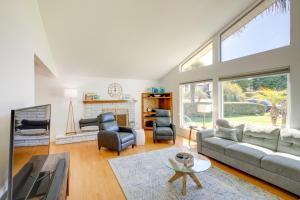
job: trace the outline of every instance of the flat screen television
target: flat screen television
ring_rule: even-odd
[[[49,155],[50,139],[51,104],[37,106],[19,109],[11,111],[11,122],[9,168],[7,200],[43,199],[43,195],[45,196],[47,188],[49,188],[50,182],[50,172],[41,172],[43,164],[34,165],[30,162],[34,155]]]

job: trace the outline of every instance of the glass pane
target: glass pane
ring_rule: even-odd
[[[268,0],[263,2],[221,35],[221,53],[222,57],[221,60],[225,61],[246,56],[265,51],[289,45],[290,45],[290,4],[289,0],[273,1]]]
[[[182,119],[181,119],[183,127],[195,126],[202,127],[208,127],[213,128],[212,117],[213,110],[212,87],[212,82],[205,82],[203,83],[196,83],[186,84],[181,86],[182,93],[182,111],[183,111],[182,115]]]
[[[208,45],[200,51],[200,52],[195,55],[188,61],[184,64],[182,66],[182,72],[187,71],[199,68],[203,66],[212,65],[213,59],[212,43],[211,43]]]
[[[288,88],[288,78],[286,73],[281,75],[278,75],[259,77],[228,81],[223,81],[223,113],[224,119],[239,123],[262,125],[286,126],[287,118]]]

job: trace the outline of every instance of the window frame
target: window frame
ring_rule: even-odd
[[[213,127],[211,128],[214,128],[215,120],[215,113],[214,106],[215,108],[214,97],[214,80],[212,79],[205,79],[207,80],[203,80],[188,82],[180,83],[179,86],[179,107],[180,111],[179,118],[179,128],[184,129],[189,129],[189,127],[184,126],[184,117],[183,119],[184,113],[183,98],[183,94],[184,94],[182,89],[184,86],[185,85],[196,83],[211,83],[212,89],[211,97],[212,103],[212,119]]]
[[[212,64],[208,65],[204,65],[199,67],[198,69],[204,67],[206,67],[211,66],[215,64],[214,61],[214,43],[213,39],[210,39],[207,41],[194,51],[183,60],[179,65],[179,70],[180,72],[184,72],[193,71],[194,69],[187,70],[185,71],[183,70],[183,66],[191,60],[196,56],[203,50],[210,45],[212,45]],[[196,82],[198,82],[197,80]]]
[[[233,20],[228,24],[225,26],[220,30],[219,29],[217,36],[218,34],[218,62],[221,63],[243,58],[249,56],[261,53],[268,51],[271,51],[277,48],[267,50],[260,52],[256,52],[256,53],[240,57],[231,59],[230,60],[222,61],[222,36],[225,32],[231,28],[236,24],[250,13],[266,0],[259,0],[261,1],[254,2],[251,6],[247,8],[243,11]],[[290,11],[290,40],[288,45],[287,46],[291,46],[292,34],[292,25],[291,21],[292,19],[292,12]],[[292,8],[292,1],[290,1],[290,9]],[[285,46],[281,46],[283,47],[277,47],[280,48],[287,47]]]

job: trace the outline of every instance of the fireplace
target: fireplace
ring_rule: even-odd
[[[106,108],[102,110],[102,113],[110,112],[114,113],[115,118],[119,126],[128,127],[130,127],[130,123],[129,118],[130,120],[129,114],[129,110],[125,108],[121,108],[109,109]]]
[[[114,114],[119,126],[131,127],[134,128],[137,124],[136,125],[135,114],[135,101],[117,100],[100,100],[96,101],[84,101],[84,107],[83,118],[96,118],[99,114],[107,112],[110,112],[115,113]]]

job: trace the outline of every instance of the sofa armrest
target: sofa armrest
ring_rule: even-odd
[[[197,141],[197,149],[198,153],[202,153],[202,143],[203,139],[213,137],[214,135],[214,129],[202,129],[204,130],[199,130],[196,135]]]
[[[121,144],[119,134],[116,132],[100,130],[98,134],[98,144],[101,148],[101,146],[105,147],[109,149],[120,151],[121,149]]]
[[[202,129],[204,130],[200,130],[197,132],[197,136],[198,134],[202,140],[206,138],[213,137],[214,135],[214,129]]]

